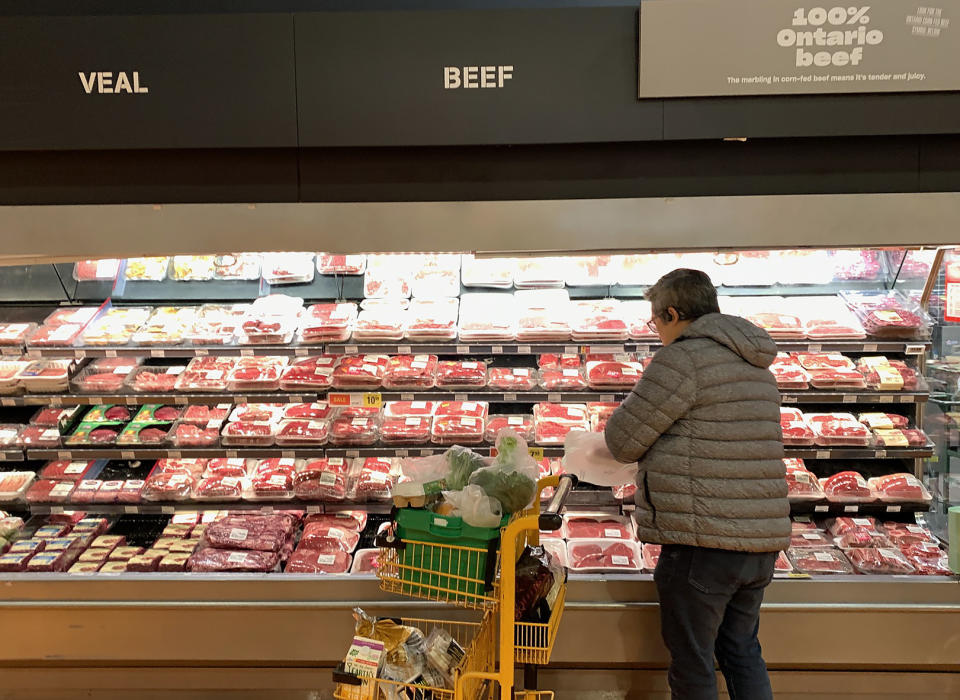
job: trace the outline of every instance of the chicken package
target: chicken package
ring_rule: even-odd
[[[383,376],[383,387],[390,389],[403,389],[408,387],[420,389],[429,389],[435,386],[438,363],[437,355],[398,355],[390,358]]]
[[[529,443],[533,442],[535,438],[534,423],[534,419],[532,415],[495,415],[489,417],[486,422],[484,433],[484,439],[488,442],[494,443],[500,431],[507,429],[512,430]]]
[[[883,533],[876,530],[864,528],[850,530],[834,539],[834,544],[846,552],[850,549],[884,547],[891,547],[893,546],[887,537]]]
[[[229,345],[234,342],[239,331],[241,324],[251,308],[249,304],[206,304],[199,308],[191,326],[184,335],[185,339],[197,346]]]
[[[360,540],[360,534],[353,529],[340,527],[325,521],[314,521],[305,524],[298,548],[315,550],[324,553],[332,553],[340,551],[348,553],[353,552]]]
[[[420,298],[412,300],[406,314],[405,329],[405,337],[415,342],[431,342],[437,340],[452,340],[457,338],[457,322],[459,314],[459,299],[455,297],[427,299]]]
[[[300,335],[304,343],[320,343],[343,342],[349,339],[358,315],[357,305],[352,302],[314,304],[308,307],[302,315],[300,325]]]
[[[642,374],[643,368],[642,363],[625,361],[596,361],[587,363],[586,370],[588,383],[591,388],[602,389],[632,389]]]
[[[843,471],[821,480],[821,485],[828,501],[840,503],[868,503],[876,500],[876,495],[862,475],[855,471]]]
[[[331,457],[307,461],[303,467],[293,475],[294,488],[297,497],[304,500],[342,501],[347,497],[350,481],[352,464],[349,460]]]
[[[293,419],[283,421],[279,424],[275,438],[276,444],[283,446],[290,445],[325,445],[329,436],[329,426],[326,421],[318,420]]]
[[[488,386],[492,389],[509,392],[526,391],[533,391],[538,386],[538,371],[528,368],[517,368],[500,367],[489,369]]]
[[[788,558],[793,567],[797,572],[812,575],[838,575],[853,574],[854,570],[846,556],[839,549],[829,548],[791,548],[787,553]]]
[[[804,418],[814,431],[817,445],[826,446],[845,446],[868,447],[873,443],[871,431],[858,421],[849,413],[835,413],[823,414],[807,413]]]
[[[634,539],[634,533],[629,519],[625,516],[616,516],[605,514],[573,513],[567,513],[564,518],[563,534],[566,539],[571,540],[587,539],[594,540],[613,539],[630,540]]]
[[[901,552],[893,547],[868,547],[853,549],[846,552],[847,557],[858,573],[869,575],[907,575],[915,573],[916,569]]]
[[[642,556],[637,543],[623,540],[599,540],[579,540],[567,542],[567,556],[570,569],[579,572],[614,573],[639,573],[642,563]]]
[[[331,443],[340,446],[368,446],[376,443],[380,436],[379,423],[377,417],[369,416],[352,417],[342,414],[330,423],[329,434]]]
[[[876,519],[868,516],[856,517],[843,516],[831,519],[826,522],[827,531],[835,537],[859,530],[878,531],[878,525]]]
[[[868,486],[876,495],[877,499],[883,502],[904,502],[929,503],[932,499],[931,495],[921,482],[913,474],[905,473],[897,473],[871,478],[868,482]]]
[[[332,377],[333,386],[337,388],[350,389],[374,389],[381,386],[387,368],[389,364],[389,357],[385,355],[362,355],[358,356],[346,356],[341,358],[334,370]]]
[[[278,427],[277,423],[262,423],[246,421],[230,422],[222,429],[221,441],[224,446],[270,446],[274,444]]]
[[[280,382],[281,389],[288,391],[308,390],[321,391],[328,389],[332,386],[333,372],[339,357],[328,355],[298,359],[284,369]]]
[[[362,275],[366,267],[366,255],[362,254],[344,255],[325,253],[316,253],[316,259],[317,271],[321,274],[328,274]]]
[[[436,408],[436,402],[430,401],[392,401],[384,403],[383,414],[384,419],[414,417],[423,417],[432,418]]]
[[[470,417],[484,419],[488,416],[489,410],[489,404],[486,402],[472,401],[453,401],[445,400],[436,402],[433,414],[437,417]]]
[[[279,390],[281,377],[288,362],[286,357],[274,357],[261,356],[257,357],[241,357],[227,375],[227,390],[232,391],[259,391],[266,392]]]
[[[432,425],[432,417],[426,416],[411,416],[401,418],[393,417],[384,419],[381,425],[381,439],[383,443],[389,445],[420,444],[429,443]]]
[[[788,486],[788,498],[793,501],[810,501],[823,499],[825,495],[816,476],[807,469],[802,459],[783,458],[786,469],[786,479]]]
[[[481,388],[487,386],[487,366],[485,362],[479,361],[438,361],[436,385],[440,388],[461,389]]]
[[[193,358],[176,381],[175,388],[177,392],[205,392],[216,393],[225,392],[227,388],[227,376],[235,366],[237,360],[230,358],[207,356]]]
[[[279,557],[277,553],[272,551],[235,551],[228,549],[203,548],[188,557],[187,569],[192,572],[249,572],[266,573],[275,570],[279,564]]]
[[[815,444],[816,436],[813,430],[807,422],[802,412],[793,408],[780,408],[781,416],[780,421],[781,425],[783,444],[790,446],[809,446]]]
[[[468,416],[434,416],[431,434],[431,442],[440,445],[469,444],[481,444],[484,439],[484,433],[485,427],[483,418]]]
[[[328,553],[311,549],[298,548],[291,556],[286,565],[284,572],[294,574],[346,574],[350,569],[352,558],[350,554],[340,551]]]

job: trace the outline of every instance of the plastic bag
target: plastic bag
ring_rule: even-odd
[[[443,456],[448,466],[448,472],[446,476],[447,485],[450,490],[457,491],[464,489],[470,478],[476,470],[487,466],[487,459],[467,448],[459,446],[453,446],[445,452]]]
[[[516,563],[516,574],[515,619],[519,621],[544,623],[549,621],[552,607],[556,597],[555,589],[559,592],[558,586],[565,577],[563,569],[542,546],[532,547],[527,545]]]
[[[480,486],[487,495],[501,502],[505,513],[514,513],[528,506],[535,496],[538,468],[534,459],[529,455],[527,443],[513,431],[503,430],[498,435],[496,445],[498,453],[491,466],[478,469],[470,476],[469,483]]]
[[[609,451],[602,433],[575,431],[568,434],[565,439],[565,453],[562,461],[564,473],[574,474],[582,481],[599,486],[616,486],[635,483],[638,467],[637,463],[625,464],[618,462]]]
[[[353,613],[356,621],[355,633],[359,636],[384,642],[385,656],[380,675],[383,679],[406,683],[410,682],[422,675],[426,669],[426,641],[422,631],[417,628],[404,625],[396,619],[371,617],[360,608],[356,608]],[[392,700],[397,697],[395,691],[389,691],[386,687],[382,689],[388,693],[388,700]]]
[[[454,671],[462,661],[466,653],[462,646],[444,629],[436,626],[430,633],[426,641],[427,652],[426,657],[429,667],[443,678],[444,682],[443,687],[452,688],[454,681]]]
[[[496,498],[489,497],[479,485],[468,485],[461,491],[444,491],[443,495],[446,501],[452,506],[454,515],[459,515],[467,525],[474,527],[487,528],[499,527],[503,516],[503,506]]]

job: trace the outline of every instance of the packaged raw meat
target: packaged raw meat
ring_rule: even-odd
[[[147,307],[113,307],[108,309],[89,324],[80,335],[80,342],[86,345],[125,345],[129,343],[133,336],[146,321],[152,311]]]
[[[303,302],[301,298],[278,294],[271,294],[257,299],[251,305],[241,325],[241,332],[238,337],[238,342],[242,344],[285,344],[291,341],[299,325],[300,316],[303,310]]]
[[[289,404],[283,409],[282,420],[288,420],[293,419],[315,421],[325,421],[329,420],[336,415],[336,409],[325,402],[316,402],[314,403],[299,403]]]
[[[227,390],[232,391],[274,391],[279,390],[281,376],[287,363],[287,357],[274,357],[260,356],[258,357],[241,357],[227,376]]]
[[[83,479],[93,468],[96,464],[94,460],[86,461],[57,460],[49,462],[40,470],[39,475],[41,478],[48,479],[69,480],[76,481]]]
[[[0,424],[0,446],[5,447],[12,447],[18,444],[19,435],[24,426],[17,424]]]
[[[38,324],[34,323],[12,323],[6,322],[0,324],[0,347],[20,346],[24,344],[27,337],[38,328]]]
[[[220,440],[220,426],[222,421],[214,420],[205,425],[199,425],[183,421],[179,421],[173,425],[169,433],[169,439],[171,444],[176,447],[207,447],[217,445]]]
[[[775,565],[775,573],[784,574],[792,573],[794,570],[785,553],[781,551],[778,555]]]
[[[900,338],[909,339],[919,337],[927,337],[933,324],[930,318],[917,303],[909,300],[899,291],[854,292],[843,290],[841,296],[858,318],[869,335],[884,338]]]
[[[190,500],[195,484],[195,477],[187,473],[177,472],[161,472],[153,473],[146,479],[140,496],[144,501],[155,502],[165,502],[169,501],[176,502]]]
[[[865,528],[856,528],[858,529],[849,530],[834,539],[834,545],[846,552],[851,549],[870,547],[891,547],[892,545],[888,538],[882,533],[876,530]]]
[[[379,438],[379,421],[374,417],[351,417],[342,414],[330,423],[330,442],[335,445],[349,446],[354,445],[360,446],[373,445]]]
[[[615,284],[622,274],[620,263],[620,256],[610,255],[597,255],[595,256],[576,256],[567,258],[568,264],[566,282],[568,287],[581,286],[609,286]]]
[[[82,422],[64,442],[67,446],[82,446],[115,445],[125,423],[122,422],[104,422],[100,423]]]
[[[800,317],[784,313],[771,313],[754,313],[747,315],[747,319],[755,325],[767,331],[773,339],[803,339],[805,335],[805,329]]]
[[[215,256],[214,261],[214,279],[224,280],[249,281],[260,279],[261,274],[261,255],[256,253],[237,253]]]
[[[809,372],[810,378],[810,385],[817,389],[862,389],[866,387],[865,379],[861,373],[855,370],[812,370]]]
[[[459,298],[419,299],[412,300],[406,314],[404,329],[405,337],[414,342],[430,342],[438,340],[452,340],[457,338],[457,323],[459,312]]]
[[[366,255],[361,254],[347,255],[343,255],[324,253],[316,253],[316,259],[317,271],[322,274],[331,274],[362,275],[366,267]]]
[[[872,429],[890,430],[906,428],[909,424],[908,419],[904,416],[895,414],[883,413],[863,413],[858,416],[858,420]]]
[[[132,337],[132,342],[137,345],[176,345],[181,343],[187,330],[193,325],[197,309],[189,307],[159,306],[153,309],[151,315]]]
[[[279,252],[277,253],[264,253],[262,261],[262,278],[268,284],[272,285],[309,283],[313,281],[315,272],[313,253],[303,252]]]
[[[102,480],[96,479],[86,479],[78,482],[70,497],[71,502],[77,504],[89,504],[95,502],[97,493],[103,484]]]
[[[349,389],[375,389],[381,385],[389,362],[389,357],[384,355],[362,355],[358,356],[349,356],[341,358],[333,372],[332,381],[334,387]]]
[[[11,395],[21,393],[23,389],[20,379],[22,373],[31,365],[31,361],[27,360],[4,360],[0,362],[0,394],[5,395]]]
[[[205,281],[213,278],[214,256],[209,255],[197,256],[180,255],[173,257],[169,275],[170,279],[180,281]]]
[[[790,547],[794,549],[801,548],[815,548],[830,547],[834,545],[833,538],[826,533],[816,530],[805,530],[791,535],[791,542]]]
[[[575,369],[580,369],[581,365],[580,356],[575,354],[542,354],[538,356],[538,367],[542,370]]]
[[[511,295],[503,294],[463,294],[461,298],[458,328],[460,340],[467,342],[508,342],[516,338],[516,317],[517,311]]]
[[[567,543],[567,555],[570,569],[580,572],[615,573],[636,573],[640,571],[642,559],[637,543],[623,540],[576,540]]]
[[[955,575],[949,565],[948,557],[944,554],[935,558],[924,558],[911,556],[904,552],[903,554],[914,568],[915,575],[944,575],[951,576]]]
[[[431,442],[440,445],[469,444],[481,444],[484,439],[484,419],[470,416],[434,416],[431,434]]]
[[[367,256],[367,267],[364,277],[364,298],[410,298],[412,291],[411,285],[413,276],[413,271],[420,261],[419,256],[402,254],[380,254]]]
[[[570,320],[571,316],[571,305],[568,292],[561,289],[541,289],[514,293],[514,298],[517,308],[517,340],[521,342],[562,342],[568,340],[571,334]]]
[[[535,437],[534,426],[534,420],[532,415],[495,415],[488,418],[486,422],[484,433],[484,440],[488,442],[495,443],[497,436],[501,430],[508,429],[515,432],[529,443],[533,442]]]
[[[390,389],[402,389],[408,387],[427,389],[431,388],[435,385],[438,361],[436,355],[399,355],[391,357],[383,375],[383,387]]]
[[[226,377],[236,364],[236,360],[231,358],[205,356],[192,359],[185,370],[180,374],[174,386],[177,392],[209,392],[213,393],[224,392],[227,387]]]
[[[229,418],[231,422],[275,423],[280,421],[287,405],[278,403],[242,403],[235,406]]]
[[[25,570],[29,572],[55,572],[64,571],[67,567],[68,561],[72,559],[67,550],[54,552],[41,552],[29,558]]]
[[[74,407],[60,408],[48,407],[39,409],[30,420],[30,424],[61,429],[68,427],[80,410],[80,406],[72,406]]]
[[[626,341],[629,337],[629,331],[626,322],[620,313],[619,301],[614,299],[573,302],[573,321],[571,325],[571,335],[574,341]]]
[[[350,553],[355,549],[360,539],[360,533],[350,528],[342,528],[323,522],[314,521],[305,524],[302,536],[298,545],[298,549],[309,549],[327,553],[333,553],[339,551]]]
[[[188,564],[192,555],[185,553],[175,553],[169,552],[160,561],[157,571],[162,572],[178,572],[186,570]],[[108,562],[107,567],[115,562]]]
[[[280,383],[281,388],[288,391],[307,390],[321,391],[331,387],[333,372],[337,358],[330,356],[321,356],[302,359],[294,362],[284,370]]]
[[[295,574],[303,573],[308,574],[344,574],[350,570],[351,560],[351,555],[341,551],[329,553],[315,550],[298,548],[291,556],[286,565],[285,572]]]
[[[901,552],[891,547],[865,547],[846,551],[846,555],[858,573],[870,575],[901,575],[912,574],[916,571],[913,566]]]
[[[849,517],[845,516],[831,519],[826,522],[826,526],[829,533],[834,536],[840,536],[857,530],[878,531],[877,521],[873,518],[868,516],[858,517]]]
[[[169,474],[177,473],[190,475],[199,477],[204,471],[208,463],[208,459],[178,459],[168,458],[158,460],[155,465],[151,473],[154,474],[164,473]]]
[[[46,479],[36,479],[26,492],[24,497],[27,503],[64,503],[68,501],[76,485],[75,481],[61,481]]]
[[[854,471],[843,471],[821,480],[821,485],[828,500],[832,502],[847,503],[864,503],[876,500],[876,495],[862,475]]]
[[[134,410],[127,406],[119,404],[100,404],[90,408],[83,417],[82,422],[87,423],[122,423],[132,420]]]
[[[261,460],[257,462],[252,473],[257,475],[261,474],[284,473],[292,477],[294,473],[303,469],[304,461],[291,458],[270,458]]]
[[[196,346],[217,345],[233,344],[241,324],[249,311],[249,304],[222,305],[218,304],[208,304],[200,307],[197,312],[193,324],[185,333],[184,339]]]
[[[26,571],[28,562],[34,555],[29,553],[15,552],[17,553],[9,552],[0,556],[0,572],[21,572]]]
[[[902,548],[920,544],[938,544],[935,538],[928,530],[922,526],[914,524],[894,523],[885,523],[883,529],[884,533],[894,546]]]
[[[366,307],[360,312],[354,325],[353,339],[362,342],[398,341],[403,339],[405,334],[406,310],[406,303],[383,303]]]
[[[171,405],[155,404],[149,404],[143,406],[137,411],[132,420],[135,422],[157,422],[170,423],[178,420],[183,412],[181,407]]]
[[[443,361],[438,363],[436,385],[440,388],[456,389],[463,388],[467,389],[485,387],[487,383],[487,367],[485,362],[479,361]]]
[[[127,259],[124,275],[128,281],[161,281],[166,278],[169,265],[169,258],[164,256],[157,257],[140,257]]]
[[[12,542],[8,552],[12,554],[26,554],[31,555],[43,550],[47,540],[39,538],[30,538],[19,540]]]
[[[814,431],[817,445],[828,446],[848,446],[867,447],[873,443],[871,431],[860,423],[849,413],[815,414],[809,413],[804,415],[806,421]]]
[[[816,437],[812,429],[807,423],[802,413],[796,409],[788,408],[781,408],[781,422],[782,438],[784,445],[795,446],[806,446],[813,445]]]
[[[279,552],[287,540],[288,524],[278,515],[255,514],[257,515],[232,515],[212,523],[207,528],[204,534],[204,541],[208,546],[235,549]]]
[[[221,443],[226,446],[269,446],[274,444],[278,426],[276,423],[259,423],[247,421],[227,423],[221,434]]]
[[[306,500],[319,500],[340,501],[345,499],[348,493],[349,481],[351,474],[351,463],[347,460],[340,458],[326,458],[308,461],[293,477],[295,494],[298,498]]]
[[[564,537],[569,540],[588,539],[614,539],[631,540],[635,538],[629,519],[623,516],[615,516],[607,514],[593,514],[567,513],[564,518]]]
[[[118,437],[116,443],[119,445],[159,445],[166,444],[168,440],[169,431],[172,426],[168,423],[135,423],[133,422],[126,425]]]
[[[352,470],[356,477],[351,497],[358,502],[390,500],[394,471],[396,470],[394,460],[387,458],[370,457],[356,460]]]
[[[854,570],[844,553],[837,549],[829,548],[812,548],[789,549],[787,553],[790,562],[796,571],[811,575],[830,575],[853,574]]]
[[[35,472],[15,471],[10,472],[0,472],[0,501],[5,503],[21,500],[33,482],[36,476]]]
[[[230,476],[214,476],[201,479],[197,484],[193,494],[194,501],[235,501],[240,500],[243,494],[244,484],[242,479]]]
[[[810,387],[811,375],[798,364],[791,361],[792,362],[781,362],[771,365],[770,370],[774,375],[776,379],[778,388],[782,390],[806,390]]]
[[[123,366],[110,371],[83,370],[70,381],[71,389],[76,393],[116,393],[122,390],[126,377],[134,368],[129,366]]]
[[[309,514],[305,520],[305,524],[316,522],[324,523],[331,527],[346,529],[350,529],[360,533],[366,528],[368,520],[368,513],[364,510],[337,510],[339,511],[325,513]]]
[[[513,278],[515,266],[515,261],[511,258],[490,258],[484,257],[478,258],[471,254],[464,254],[461,258],[461,278],[463,286],[509,289],[513,286]]]
[[[903,473],[897,473],[872,478],[868,482],[868,488],[872,490],[881,502],[904,502],[927,503],[931,501],[932,497],[925,487],[913,474]]]
[[[23,427],[20,431],[17,438],[19,446],[29,448],[44,448],[57,447],[60,445],[61,437],[59,431],[55,428],[49,428],[42,426],[35,426],[29,425]]]
[[[432,417],[435,411],[436,403],[431,401],[393,401],[384,403],[383,412],[384,419],[396,418],[417,417]]]
[[[191,423],[199,425],[206,425],[213,421],[218,421],[222,422],[226,420],[230,414],[231,404],[228,403],[215,406],[191,405],[186,407],[180,420],[185,423]]]
[[[588,362],[586,368],[588,384],[591,388],[606,389],[631,389],[639,379],[643,369],[642,364],[634,362],[604,361],[606,362]]]
[[[486,418],[489,411],[489,403],[481,401],[451,401],[445,400],[436,402],[433,413],[437,417],[463,417]]]
[[[331,303],[316,304],[309,306],[302,315],[300,325],[300,335],[303,343],[316,343],[343,342],[349,339],[358,316],[357,305],[351,302]]]
[[[830,353],[798,353],[795,356],[800,365],[806,370],[811,371],[826,371],[855,370],[856,368],[853,362],[848,358],[840,354]]]
[[[816,476],[804,467],[803,460],[789,459],[783,459],[786,466],[786,478],[788,486],[788,496],[790,500],[803,501],[820,500],[824,498],[824,493]]]
[[[381,439],[383,443],[388,445],[419,444],[429,442],[432,424],[432,418],[428,416],[411,416],[404,418],[385,418],[381,425]]]
[[[536,440],[537,444],[562,444],[567,434],[575,430],[589,431],[590,425],[586,407],[581,404],[555,404],[539,403],[534,408]]]
[[[19,376],[19,383],[27,392],[36,393],[58,393],[67,391],[69,384],[69,374],[73,366],[73,360],[56,360],[50,359],[31,362],[27,367],[22,370]]]
[[[412,293],[414,297],[423,298],[456,297],[460,294],[460,254],[424,254],[419,257],[419,263],[414,263],[412,267],[413,272]]]
[[[265,471],[257,473],[249,479],[249,489],[244,495],[245,500],[258,501],[286,500],[294,498],[295,494],[292,474],[282,471]]]
[[[266,573],[275,570],[279,564],[279,555],[273,551],[235,551],[227,549],[204,548],[196,551],[193,555],[168,555],[168,557],[180,557],[188,559],[186,568],[193,572],[251,572]],[[163,566],[164,560],[161,560],[161,571]]]
[[[541,369],[539,377],[539,385],[543,388],[549,391],[573,391],[582,390],[587,388],[587,382],[579,369],[569,368],[564,369]]]
[[[140,502],[142,490],[145,485],[145,480],[137,479],[128,479],[122,482],[122,486],[119,492],[116,496],[117,503],[131,504]]]
[[[133,557],[127,561],[127,571],[132,572],[150,572],[157,571],[161,560],[164,556],[162,552],[154,550],[150,550],[139,555]]]
[[[369,574],[376,573],[378,567],[379,549],[360,549],[355,552],[350,570],[350,574],[354,575]]]
[[[79,282],[100,281],[111,281],[115,280],[119,268],[120,260],[116,259],[100,259],[98,260],[85,260],[76,262],[73,269],[73,276],[75,280]]]
[[[321,445],[326,444],[329,434],[328,422],[321,420],[317,421],[313,420],[293,419],[294,420],[285,420],[280,423],[277,430],[275,439],[277,444],[282,446],[289,445]]]
[[[149,366],[136,368],[121,377],[125,388],[138,393],[172,393],[177,387],[178,381],[185,370],[185,365],[175,365],[173,366]]]

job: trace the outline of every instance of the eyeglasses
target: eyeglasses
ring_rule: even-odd
[[[658,329],[655,323],[655,319],[651,318],[646,324],[648,329],[654,334],[658,334]]]

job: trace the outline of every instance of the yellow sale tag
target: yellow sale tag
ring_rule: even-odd
[[[382,395],[379,393],[365,393],[363,397],[363,406],[371,408],[380,408],[382,404]]]
[[[544,459],[544,447],[528,447],[528,451],[531,457],[538,460]]]

